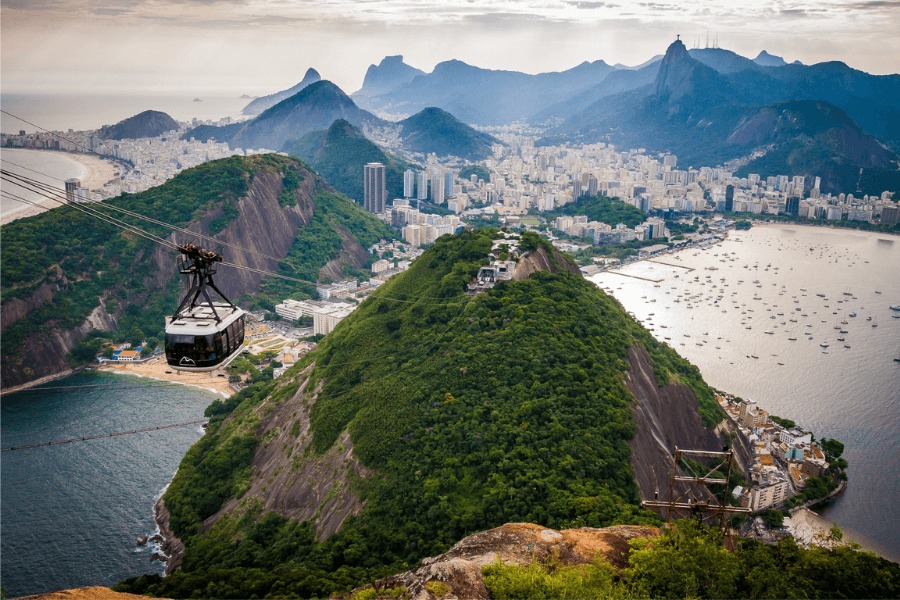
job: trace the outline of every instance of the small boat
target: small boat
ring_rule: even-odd
[[[900,305],[891,305],[890,308],[891,310],[896,311],[900,311]]]
[[[857,315],[857,313],[855,311],[848,314],[850,315],[848,316],[852,317],[856,317]]]
[[[773,335],[774,333],[774,331],[770,330],[764,331],[765,334]]]
[[[848,348],[848,349],[852,347],[848,344],[844,344],[844,348]]]
[[[822,342],[821,344],[820,342],[820,346],[824,348],[828,348],[829,346],[830,345],[826,342]]]

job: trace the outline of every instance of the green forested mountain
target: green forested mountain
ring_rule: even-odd
[[[386,153],[365,137],[361,131],[343,119],[338,119],[325,131],[310,132],[298,140],[288,143],[284,150],[290,154],[300,157],[340,192],[362,204],[363,200],[363,168],[366,163],[379,162],[385,165],[388,199],[402,198],[404,171],[413,166],[392,155]]]
[[[99,344],[92,336],[99,335],[120,341],[160,337],[166,316],[177,306],[180,283],[173,251],[79,211],[79,204],[59,208],[3,226],[2,305],[2,385],[11,386],[65,370],[70,359],[77,363],[91,360]],[[392,233],[386,226],[336,192],[299,161],[271,154],[215,161],[187,170],[158,188],[88,206],[171,241],[212,245],[216,243],[111,211],[113,205],[207,235],[213,235],[240,248],[221,247],[227,261],[248,267],[282,273],[314,282],[327,262],[339,257],[352,268],[362,267],[367,259],[365,247]],[[216,283],[233,300],[268,306],[288,295],[310,294],[310,287],[222,266]]]
[[[694,367],[657,342],[612,299],[579,275],[575,266],[531,233],[524,236],[522,248],[533,253],[518,261],[523,273],[538,271],[475,296],[463,294],[467,282],[487,260],[497,232],[480,230],[442,238],[405,273],[390,280],[321,342],[320,347],[278,381],[258,385],[224,403],[215,402],[208,415],[230,414],[189,451],[165,497],[173,529],[187,546],[181,570],[159,582],[146,579],[128,585],[156,595],[182,597],[198,592],[218,597],[325,595],[410,566],[423,557],[439,553],[467,534],[511,521],[533,521],[555,527],[577,524],[600,526],[618,522],[658,522],[655,516],[640,510],[628,444],[636,432],[631,410],[634,399],[624,382],[630,348],[638,344],[650,352],[658,385],[681,381],[696,393],[697,409],[710,424],[722,417],[711,392]]]
[[[451,114],[439,108],[429,107],[397,123],[401,128],[399,136],[406,149],[423,154],[434,153],[440,156],[455,156],[469,160],[481,160],[490,156],[492,152],[491,145],[499,142],[493,136],[476,130],[460,121]]]

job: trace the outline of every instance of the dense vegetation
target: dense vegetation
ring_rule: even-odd
[[[250,480],[248,449],[260,415],[293,394],[300,382],[264,385],[242,393],[231,418],[216,426],[190,452],[166,496],[176,531],[188,548],[183,570],[161,581],[128,584],[157,595],[185,595],[199,591],[220,597],[262,595],[322,596],[409,566],[425,556],[439,553],[467,534],[510,521],[532,521],[555,527],[657,522],[655,515],[641,511],[629,460],[628,441],[634,434],[630,395],[623,380],[628,350],[636,341],[648,347],[661,382],[680,381],[695,387],[704,419],[717,422],[722,415],[696,369],[659,344],[612,299],[585,280],[568,272],[539,272],[526,281],[506,282],[476,297],[462,294],[466,283],[485,261],[496,231],[480,230],[442,238],[404,274],[394,278],[321,341],[320,347],[290,373],[316,362],[310,385],[323,386],[311,411],[314,453],[331,449],[342,431],[349,430],[357,458],[376,474],[351,484],[367,505],[359,516],[347,520],[337,535],[315,544],[309,526],[260,511],[253,498],[244,498],[240,509],[201,534],[198,524],[217,511],[227,497],[240,497]],[[533,234],[524,234],[523,246],[549,250],[549,245]]]
[[[439,108],[429,107],[399,122],[401,142],[407,150],[424,154],[434,153],[440,156],[455,156],[469,160],[482,160],[492,155],[492,144],[500,143],[497,139],[486,133],[480,132],[460,121],[451,114]]]
[[[490,171],[482,165],[478,164],[468,165],[461,168],[459,174],[459,178],[469,180],[472,175],[476,175],[480,179],[486,182],[490,182]]]
[[[573,203],[565,205],[555,210],[541,213],[549,219],[564,215],[574,216],[579,215],[587,216],[589,221],[598,221],[614,227],[621,223],[631,228],[642,223],[648,217],[644,212],[632,205],[624,202],[617,198],[612,198],[604,196],[582,196]]]
[[[77,206],[64,206],[3,226],[3,266],[0,282],[4,304],[15,298],[29,299],[43,284],[60,288],[50,301],[2,330],[2,360],[14,361],[27,337],[42,331],[73,328],[81,324],[103,298],[109,312],[118,316],[118,330],[107,335],[115,341],[162,336],[164,317],[177,305],[180,281],[174,267],[162,286],[154,282],[160,274],[148,271],[149,257],[155,249],[154,243],[79,211]],[[256,173],[263,171],[277,172],[283,177],[286,191],[296,190],[303,178],[313,176],[300,162],[273,155],[234,157],[210,162],[185,171],[161,186],[133,195],[124,195],[93,207],[163,238],[172,231],[120,213],[114,213],[105,205],[115,205],[183,228],[204,218],[210,233],[221,231],[238,215],[237,200],[245,195]],[[280,269],[291,276],[316,281],[318,270],[330,259],[337,257],[341,239],[335,228],[342,227],[366,246],[391,233],[389,229],[341,196],[320,187],[309,231],[302,229]],[[264,281],[264,292],[258,303],[267,304],[291,294],[311,291],[296,284],[285,285],[284,280]],[[94,337],[76,347],[76,360],[89,361],[99,344]],[[296,198],[279,198],[281,205]]]
[[[789,537],[772,546],[742,539],[737,552],[724,550],[720,533],[702,528],[692,521],[678,521],[675,527],[664,529],[661,536],[655,540],[637,539],[633,541],[628,566],[619,571],[600,558],[590,565],[574,566],[534,563],[525,567],[496,563],[484,568],[484,580],[494,599],[541,598],[548,599],[585,598],[896,598],[900,592],[900,565],[850,547],[802,549]]]
[[[309,223],[298,231],[291,248],[279,265],[279,272],[287,276],[314,282],[319,279],[319,269],[340,253],[342,245],[341,230],[348,232],[366,249],[381,239],[392,239],[395,235],[393,230],[381,221],[369,215],[345,196],[321,189],[314,197],[315,210]],[[266,276],[262,281],[258,291],[246,298],[251,308],[263,308],[272,312],[275,305],[286,298],[303,299],[315,297],[314,286],[299,284],[290,280]],[[348,263],[344,263],[344,275],[351,279],[366,275]]]
[[[363,203],[364,188],[363,181],[364,165],[371,162],[379,162],[385,165],[386,183],[388,199],[403,198],[404,170],[415,167],[398,158],[386,153],[364,136],[362,132],[343,119],[338,119],[325,131],[310,132],[301,138],[287,143],[285,147],[285,151],[302,159],[312,167],[336,189],[359,204]]]

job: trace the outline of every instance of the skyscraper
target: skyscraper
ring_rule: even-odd
[[[455,183],[455,176],[452,170],[448,170],[444,172],[444,186],[445,198],[454,197],[455,195],[454,189]]]
[[[431,196],[433,204],[442,204],[445,200],[444,177],[439,173],[434,173],[431,179]]]
[[[364,166],[364,206],[365,210],[377,214],[384,213],[386,193],[385,168],[383,163],[369,163]]]
[[[403,193],[405,198],[412,198],[414,195],[415,177],[415,173],[411,170],[406,170],[404,174],[404,191]]]
[[[417,189],[416,198],[419,200],[427,200],[428,196],[428,177],[427,173],[423,171],[418,174]]]
[[[725,212],[734,212],[734,186],[729,184],[730,185],[726,185],[725,194]]]

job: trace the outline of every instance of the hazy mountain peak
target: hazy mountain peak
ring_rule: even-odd
[[[320,74],[313,68],[309,68],[305,73],[303,79],[297,84],[288,89],[266,96],[255,99],[242,109],[242,113],[246,115],[258,115],[287,98],[296,94],[308,86],[321,80]]]
[[[786,65],[787,63],[782,57],[768,53],[766,50],[762,50],[752,61],[761,66],[778,67]]]
[[[679,39],[678,39],[669,45],[663,58],[663,62],[671,62],[683,58],[688,58],[688,51],[683,42]]]
[[[690,79],[694,70],[702,65],[691,57],[683,42],[676,40],[668,48],[661,62],[656,79],[655,92],[657,96],[680,96],[690,92],[692,85]]]
[[[378,65],[373,64],[367,69],[362,88],[353,94],[353,98],[366,98],[389,92],[411,81],[416,77],[425,73],[403,62],[403,55],[384,56]]]
[[[304,83],[310,84],[315,82],[321,80],[321,77],[317,70],[311,67],[306,71],[302,80],[301,81],[301,85]]]

